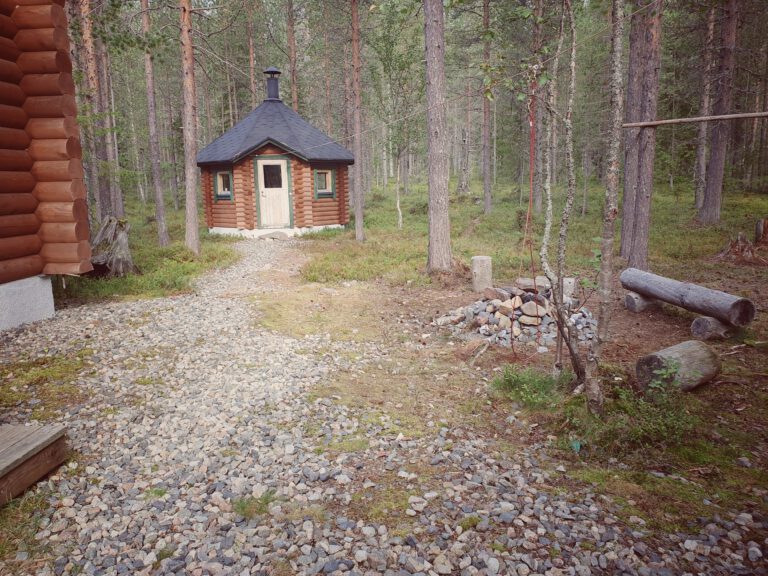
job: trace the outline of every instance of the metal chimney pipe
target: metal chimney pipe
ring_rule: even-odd
[[[276,67],[270,67],[264,70],[264,74],[267,75],[267,100],[275,100],[280,101],[279,84],[279,75],[282,73]]]

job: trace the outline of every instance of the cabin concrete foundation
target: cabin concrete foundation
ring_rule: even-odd
[[[52,284],[49,276],[34,276],[28,278],[0,284],[0,331],[11,329],[26,323],[30,323],[49,318],[54,317],[54,306]]]

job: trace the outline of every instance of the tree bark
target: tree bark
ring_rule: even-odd
[[[611,315],[613,261],[614,254],[615,222],[618,212],[618,195],[620,176],[621,121],[623,114],[622,58],[625,16],[623,0],[612,0],[611,65],[610,87],[611,97],[611,123],[608,152],[605,201],[604,200],[600,267],[598,278],[598,319],[597,332],[591,346],[586,365],[587,374],[585,384],[585,391],[589,408],[593,413],[601,414],[603,410],[604,397],[599,372],[603,344],[608,340]]]
[[[622,232],[622,255],[629,260],[630,266],[642,269],[647,269],[651,200],[653,188],[653,172],[655,156],[655,128],[645,128],[640,130],[630,129],[627,134]],[[659,88],[661,24],[664,0],[637,0],[638,11],[632,17],[630,37],[630,87],[627,98],[627,120],[652,120],[656,118]]]
[[[352,82],[353,104],[353,151],[355,158],[355,162],[353,166],[353,186],[355,222],[355,236],[357,241],[361,242],[365,241],[364,220],[364,204],[362,167],[363,163],[361,104],[361,73],[360,50],[360,28],[358,8],[358,0],[351,0],[352,48]]]
[[[248,54],[249,52],[249,83],[251,95],[251,105],[254,109],[258,104],[257,82],[256,67],[255,49],[253,25],[253,19],[255,10],[255,6],[249,13],[247,20]]]
[[[636,364],[636,381],[641,388],[645,389],[650,385],[656,383],[661,386],[677,385],[682,391],[689,391],[713,379],[720,372],[721,364],[719,357],[709,346],[697,340],[689,340],[645,356],[639,359]]]
[[[444,12],[442,0],[423,0],[425,20],[426,91],[427,99],[428,192],[429,196],[428,217],[428,227],[429,231],[427,272],[450,271],[452,266],[448,189],[449,161],[447,147],[447,129],[445,111],[445,64]]]
[[[623,287],[649,298],[655,298],[674,305],[682,307],[688,310],[716,318],[732,325],[742,327],[747,325],[754,319],[756,312],[755,305],[749,299],[737,297],[724,292],[707,288],[699,285],[682,282],[632,268],[627,268],[620,274],[620,280]]]
[[[722,192],[727,148],[731,127],[730,122],[721,122],[712,127],[710,134],[710,144],[711,154],[706,173],[706,183],[702,205],[698,212],[698,219],[705,224],[719,223],[722,199]],[[717,115],[730,113],[733,101],[733,80],[735,65],[735,55],[739,0],[725,0],[725,14],[721,31],[721,45],[718,71],[714,84],[714,90],[716,97],[712,112]]]
[[[160,149],[157,126],[157,108],[155,96],[153,56],[148,47],[144,54],[144,63],[146,84],[150,162],[154,195],[156,224],[157,222],[158,241],[160,246],[167,246],[170,242],[165,215],[165,209],[160,160]],[[142,18],[142,26],[145,37],[149,36],[151,29],[149,9],[149,0],[141,0]]]
[[[291,82],[291,100],[293,110],[298,111],[299,102],[298,99],[297,59],[297,55],[295,33],[295,14],[292,0],[287,0],[286,10],[287,14],[287,36],[290,78]],[[357,156],[355,161],[359,161]]]
[[[483,101],[482,138],[482,167],[484,210],[484,214],[490,214],[492,209],[492,191],[491,150],[491,104],[490,95],[484,92],[481,94]],[[486,70],[486,74],[490,74],[491,43],[488,35],[490,34],[490,0],[483,0],[483,28],[486,35],[483,45],[483,60]]]
[[[533,41],[533,51],[537,64],[537,69],[534,73],[532,96],[534,111],[534,124],[532,131],[534,141],[533,206],[534,213],[540,214],[542,209],[543,185],[543,176],[542,151],[545,144],[543,136],[543,123],[544,107],[542,102],[537,101],[539,97],[538,90],[538,77],[541,73],[543,66],[543,29],[542,25],[543,15],[543,0],[535,0],[534,6]]]
[[[92,136],[94,141],[92,147],[93,156],[91,160],[97,175],[97,190],[94,194],[97,206],[97,214],[99,221],[103,221],[111,212],[112,200],[110,194],[109,181],[106,176],[105,169],[107,160],[106,139],[103,135],[105,131],[104,113],[104,104],[101,98],[102,90],[101,90],[93,30],[92,15],[92,9],[90,0],[79,0],[81,27],[88,93],[85,98],[90,103],[94,128]]]
[[[701,89],[700,116],[709,116],[711,112],[711,102],[710,93],[712,82],[712,56],[714,48],[715,10],[714,4],[707,12],[707,33],[703,52],[704,66]],[[694,175],[695,197],[694,196],[696,210],[702,208],[706,178],[706,170],[708,150],[708,125],[705,121],[698,126],[696,157]]]
[[[105,46],[102,53],[104,81],[108,96],[106,96],[107,108],[107,116],[109,131],[109,140],[107,144],[107,156],[110,167],[110,182],[111,194],[113,205],[113,215],[121,219],[125,217],[125,212],[123,195],[120,177],[121,171],[117,136],[116,117],[116,111],[112,81],[112,76],[111,65],[108,53]]]
[[[186,217],[185,234],[185,244],[194,254],[199,255],[200,249],[198,222],[197,187],[197,174],[198,170],[196,165],[197,145],[196,104],[196,96],[194,62],[194,50],[192,42],[192,13],[191,0],[180,0],[182,58],[183,80],[183,88],[182,92],[183,102],[183,124],[185,179],[185,213]]]

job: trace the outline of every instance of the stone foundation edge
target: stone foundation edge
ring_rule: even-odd
[[[53,317],[55,312],[54,307],[52,284],[49,276],[36,276],[11,282],[0,284],[0,331],[13,329],[23,324],[30,323]]]

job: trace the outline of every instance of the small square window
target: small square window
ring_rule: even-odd
[[[226,172],[217,172],[215,175],[215,190],[214,190],[216,199],[232,199],[233,193],[232,191],[233,183],[232,173],[228,171]]]
[[[335,196],[334,179],[333,170],[315,170],[315,194],[316,198],[334,198]]]
[[[263,167],[263,172],[264,188],[282,188],[282,170],[280,165],[266,164]]]

